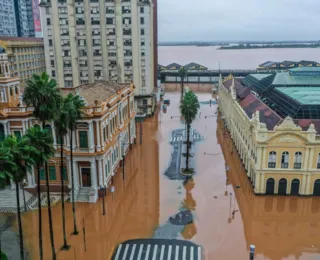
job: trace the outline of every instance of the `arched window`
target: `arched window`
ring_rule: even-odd
[[[269,153],[268,166],[268,168],[275,168],[276,166],[276,152],[272,151]]]
[[[318,155],[317,164],[317,168],[320,169],[320,152]]]
[[[281,168],[288,168],[289,166],[289,152],[286,151],[282,153],[281,166]]]
[[[266,194],[269,195],[273,195],[274,193],[275,180],[272,178],[268,178],[266,184]]]
[[[302,163],[302,154],[301,152],[297,152],[295,153],[294,162],[294,168],[297,169],[301,169]]]

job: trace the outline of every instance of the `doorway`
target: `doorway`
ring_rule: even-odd
[[[317,179],[314,183],[314,188],[313,195],[316,196],[320,196],[320,179]]]
[[[296,179],[292,180],[291,186],[291,190],[290,194],[293,195],[299,195],[299,191],[300,181],[299,179]]]
[[[82,184],[83,187],[91,187],[91,173],[90,168],[81,168]]]
[[[266,194],[268,195],[272,195],[274,194],[274,190],[275,182],[273,178],[269,178],[267,181],[266,186]]]
[[[284,178],[283,178],[279,180],[278,195],[286,195],[287,185],[287,180]]]

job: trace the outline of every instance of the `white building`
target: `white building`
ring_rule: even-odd
[[[129,83],[133,81],[136,88],[135,95],[137,100],[137,112],[152,115],[155,104],[153,92],[154,87],[154,48],[153,3],[147,0],[46,0],[42,0],[40,4],[46,57],[46,68],[48,73],[57,80],[59,87],[75,87],[87,83],[92,83],[97,80],[103,80],[120,83]]]

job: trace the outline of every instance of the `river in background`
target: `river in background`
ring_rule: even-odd
[[[174,62],[183,65],[193,62],[203,65],[211,69],[218,69],[220,64],[221,69],[256,69],[258,65],[266,61],[281,61],[288,60],[292,61],[309,60],[320,62],[320,49],[314,48],[308,48],[266,49],[254,49],[232,50],[218,50],[218,46],[199,47],[193,46],[159,46],[158,53],[159,64],[165,66]]]

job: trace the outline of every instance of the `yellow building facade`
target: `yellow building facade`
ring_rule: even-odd
[[[43,39],[39,38],[8,37],[0,37],[0,47],[4,49],[8,56],[11,74],[11,76],[20,78],[20,83],[23,88],[25,83],[25,82],[32,77],[33,74],[39,74],[46,71],[45,63],[44,46]]]
[[[317,133],[313,124],[310,124],[307,130],[303,130],[300,126],[296,125],[290,117],[283,119],[278,119],[274,116],[276,124],[267,127],[268,117],[274,112],[253,95],[246,98],[245,102],[250,103],[255,97],[257,102],[261,103],[250,117],[243,107],[248,105],[239,100],[238,95],[239,89],[235,79],[230,77],[223,81],[220,77],[219,86],[219,97],[218,102],[220,115],[224,122],[226,129],[230,134],[232,139],[246,169],[247,175],[250,179],[256,194],[303,195],[320,195],[320,137]]]
[[[47,121],[45,128],[51,129],[53,137],[53,145],[56,150],[55,156],[48,161],[50,191],[57,192],[61,190],[61,176],[63,176],[66,185],[65,190],[71,190],[71,164],[73,164],[73,172],[75,192],[77,201],[88,202],[96,202],[99,188],[107,186],[112,182],[112,177],[116,174],[117,170],[124,161],[127,154],[134,143],[136,136],[134,94],[135,85],[131,84],[118,84],[105,81],[97,81],[91,84],[84,84],[74,88],[61,88],[61,95],[71,94],[78,95],[84,100],[83,117],[78,122],[75,131],[67,133],[63,138],[63,173],[60,172],[60,151],[59,136],[57,136],[54,123]],[[23,91],[20,92],[20,83],[18,77],[11,77],[7,53],[0,53],[0,143],[7,135],[14,135],[19,138],[30,128],[36,126],[42,127],[41,123],[33,115],[33,107],[27,107],[22,101]],[[26,175],[27,190],[34,191],[37,185],[37,170],[33,169]],[[40,186],[44,188],[46,183],[44,169],[40,168]],[[70,139],[71,133],[73,138],[73,162],[70,157]],[[16,187],[11,183],[12,189]]]

